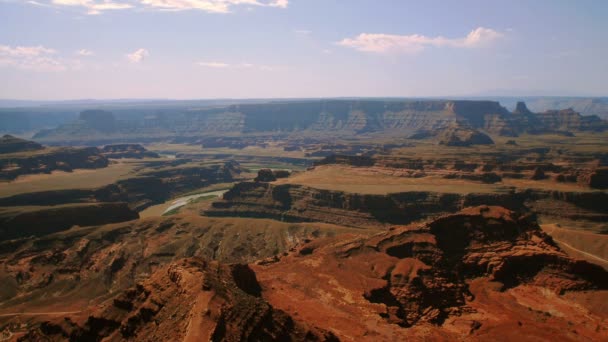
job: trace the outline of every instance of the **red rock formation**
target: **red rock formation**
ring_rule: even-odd
[[[336,339],[331,333],[299,323],[283,311],[275,309],[261,297],[255,274],[245,265],[227,266],[194,258],[175,262],[159,269],[144,281],[114,297],[106,304],[73,317],[45,322],[22,337],[19,341],[48,340],[94,341],[103,339],[109,341],[131,340],[144,341],[301,341],[331,341]]]
[[[531,218],[499,207],[480,206],[466,209],[430,222],[401,227],[370,237],[350,234],[309,241],[280,257],[276,256],[252,265],[225,265],[196,258],[183,259],[159,266],[147,277],[119,295],[108,295],[106,301],[84,311],[45,321],[33,327],[21,340],[117,341],[126,339],[152,341],[322,340],[471,340],[520,339],[573,341],[582,340],[599,341],[608,333],[607,309],[591,303],[602,303],[608,296],[608,272],[599,266],[572,259],[562,252]],[[120,256],[115,254],[109,268],[120,268]],[[48,262],[61,257],[50,253]]]
[[[457,214],[445,216],[427,224],[398,228],[368,239],[354,237],[312,242],[302,247],[299,252],[284,257],[280,261],[253,267],[263,288],[263,295],[272,304],[311,324],[333,331],[339,338],[388,340],[411,338],[450,340],[467,336],[497,336],[508,339],[528,333],[538,334],[534,325],[537,313],[523,304],[512,304],[513,296],[529,296],[539,300],[540,289],[549,290],[557,304],[563,304],[553,327],[542,325],[544,338],[560,332],[560,328],[575,321],[584,322],[585,318],[567,310],[580,313],[576,303],[565,303],[559,294],[579,290],[608,290],[608,274],[601,267],[566,257],[529,217],[522,217],[503,208],[482,206],[466,209]],[[608,330],[608,326],[599,316],[588,316],[593,323],[577,330],[582,335],[596,340]],[[514,331],[500,325],[512,321]]]

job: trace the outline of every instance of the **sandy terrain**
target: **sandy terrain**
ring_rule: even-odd
[[[13,181],[9,182],[0,183],[0,197],[5,197],[25,193],[43,191],[82,188],[94,188],[110,184],[132,172],[139,165],[136,163],[128,163],[120,162],[111,164],[107,168],[93,169],[79,169],[72,172],[55,171],[50,174],[39,174],[22,176]]]

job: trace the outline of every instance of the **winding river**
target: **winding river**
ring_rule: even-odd
[[[212,196],[217,196],[218,198],[228,191],[227,189],[223,190],[220,190],[202,193],[181,197],[176,199],[171,202],[171,205],[162,213],[164,214],[170,211],[183,206],[194,200],[201,197]]]

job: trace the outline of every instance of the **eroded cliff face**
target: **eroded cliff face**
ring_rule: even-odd
[[[115,297],[105,310],[92,311],[83,323],[69,318],[44,323],[21,338],[20,342],[35,339],[48,339],[61,340],[67,338],[73,341],[90,341],[103,339],[107,341],[138,340],[161,341],[237,341],[247,340],[256,341],[269,340],[280,341],[328,341],[337,340],[332,333],[316,328],[312,329],[298,322],[281,310],[277,310],[260,297],[260,289],[254,274],[246,265],[228,266],[195,258],[189,258],[161,267],[145,280]]]
[[[596,117],[584,117],[573,111],[551,111],[537,115],[522,108],[512,114],[497,102],[489,101],[454,101],[450,100],[400,101],[358,100],[313,100],[300,102],[283,102],[259,104],[247,104],[180,112],[169,115],[160,115],[141,121],[122,121],[117,119],[110,133],[105,126],[100,128],[92,124],[82,125],[82,120],[77,123],[42,132],[35,137],[44,141],[56,141],[115,139],[127,140],[142,137],[149,139],[157,134],[162,137],[179,136],[222,135],[228,133],[253,134],[267,133],[278,134],[305,133],[328,134],[342,136],[380,132],[387,135],[404,137],[421,130],[433,131],[456,125],[485,131],[492,134],[514,136],[524,132],[587,131],[602,131],[608,129],[608,124]],[[91,112],[87,122],[94,121],[95,112]]]
[[[369,237],[355,233],[305,240],[288,252],[247,265],[241,264],[226,265],[198,256],[183,259],[177,254],[161,258],[162,246],[174,229],[189,231],[176,221],[172,227],[160,225],[100,230],[71,235],[74,241],[43,241],[15,247],[1,275],[17,276],[22,286],[38,286],[41,292],[62,289],[74,267],[66,267],[71,263],[81,268],[83,282],[101,283],[90,276],[102,265],[111,265],[96,271],[106,274],[105,284],[118,290],[130,273],[138,275],[134,284],[101,297],[103,301],[90,302],[84,310],[63,314],[59,317],[34,318],[22,340],[179,340],[183,341],[288,340],[398,340],[411,339],[456,340],[513,339],[532,336],[537,339],[549,339],[559,335],[562,340],[599,340],[608,330],[605,309],[591,309],[589,301],[604,300],[608,289],[608,272],[598,266],[570,258],[557,247],[549,236],[543,233],[532,218],[500,207],[477,206],[424,223],[398,227]],[[155,256],[156,263],[134,261],[124,248],[127,241],[147,244],[142,250],[146,259]],[[0,306],[4,310],[46,300],[33,296],[25,304],[12,297]],[[63,270],[54,277],[39,279],[43,271],[53,267]],[[43,244],[63,244],[68,249],[44,252]],[[149,264],[150,273],[133,272],[131,268]],[[146,233],[146,239],[126,237]],[[113,241],[122,247],[117,248],[102,240]]]
[[[467,159],[466,155],[462,154],[451,157],[414,157],[383,155],[370,156],[333,154],[315,162],[314,166],[331,165],[347,165],[355,167],[374,167],[385,168],[387,172],[410,177],[422,177],[435,174],[442,174],[444,178],[457,178],[481,181],[491,183],[497,182],[505,178],[541,180],[551,179],[559,183],[576,183],[586,188],[599,189],[606,189],[608,185],[608,155],[601,153],[586,155],[565,154],[558,150],[546,148],[534,148],[510,151],[507,155],[496,152],[492,152]],[[456,139],[456,143],[462,143],[461,139]]]
[[[75,225],[82,226],[89,226],[134,220],[140,217],[136,212],[130,209],[126,203],[91,203],[89,204],[71,204],[45,207],[27,206],[0,209],[0,241],[19,238],[26,238],[32,236],[38,236],[50,234],[68,229]]]
[[[167,294],[175,295],[175,302],[167,303],[168,314],[162,313],[153,320],[131,324],[130,318],[138,313],[140,307],[147,297],[145,293],[134,291],[152,277],[167,275],[167,266],[180,263],[183,258],[203,259],[206,266],[214,260],[227,264],[242,264],[276,256],[286,252],[298,245],[314,239],[361,231],[342,227],[320,224],[290,224],[273,221],[229,218],[225,219],[210,218],[187,215],[175,215],[168,217],[143,219],[101,226],[80,227],[48,235],[0,242],[0,285],[0,314],[24,311],[28,312],[75,311],[83,310],[81,315],[70,316],[79,327],[64,328],[68,334],[89,329],[85,323],[90,315],[112,321],[116,332],[123,323],[133,340],[141,336],[139,329],[162,319],[167,325],[156,333],[172,333],[178,331],[189,318],[174,314],[176,310],[186,309],[197,301],[190,297],[181,297],[182,289],[170,283],[157,284],[167,290]],[[220,276],[216,271],[227,272],[221,275],[220,291],[224,281],[234,283],[258,298],[260,289],[256,286],[255,275],[245,266],[226,267],[220,266],[214,269],[208,268],[196,271],[196,290],[200,291],[209,279],[204,275],[208,270],[212,276]],[[250,324],[245,321],[232,321],[241,316],[257,320],[257,313],[268,313],[267,307],[249,308],[251,301],[246,296],[235,311],[223,311],[211,318],[229,330]],[[206,313],[199,307],[192,317],[200,317]],[[105,311],[114,301],[114,310]],[[45,318],[35,317],[37,323]],[[152,292],[159,288],[151,285]],[[218,321],[222,314],[225,321]],[[12,318],[9,314],[0,318]],[[130,294],[122,296],[123,290]]]
[[[268,218],[290,222],[322,222],[357,227],[374,227],[409,223],[460,210],[466,207],[485,204],[500,206],[517,211],[530,211],[544,216],[598,222],[608,219],[608,209],[602,206],[608,198],[606,192],[568,192],[541,190],[519,190],[506,193],[472,193],[466,194],[413,191],[381,195],[363,194],[317,189],[295,184],[275,184],[263,182],[243,182],[237,184],[223,196],[223,200],[214,202],[211,208],[205,211],[204,215],[222,217],[245,217]]]
[[[108,166],[109,162],[107,158],[101,154],[100,150],[94,147],[87,148],[52,148],[40,149],[29,152],[24,152],[0,155],[0,179],[11,180],[16,178],[20,175],[42,173],[49,173],[56,170],[63,171],[71,171],[75,169],[89,169],[102,168]]]
[[[0,138],[0,154],[13,153],[40,150],[44,148],[43,146],[37,143],[14,137],[10,135],[5,135]]]
[[[509,339],[528,334],[546,338],[555,335],[564,336],[563,329],[568,326],[568,319],[584,322],[585,313],[575,302],[567,303],[559,298],[559,294],[586,290],[606,290],[608,286],[608,273],[599,266],[571,259],[558,248],[530,217],[522,216],[500,207],[480,206],[442,217],[429,223],[397,228],[370,238],[330,239],[312,242],[277,262],[253,266],[262,287],[262,294],[270,303],[291,313],[297,312],[300,319],[321,328],[330,328],[341,339],[427,339],[450,340],[457,338],[481,340],[499,337]],[[551,293],[553,306],[552,319],[540,327],[536,322],[547,308],[532,299],[543,291]],[[593,324],[576,331],[586,338],[596,339],[608,329],[599,316],[590,315]],[[576,340],[577,334],[565,338]]]
[[[368,227],[391,224],[406,224],[414,221],[455,211],[475,203],[485,203],[504,206],[516,210],[524,208],[525,195],[519,194],[460,194],[417,191],[381,195],[359,194],[317,189],[295,184],[282,184],[278,185],[262,182],[241,182],[225,193],[222,201],[214,202],[211,209],[204,212],[205,215],[214,216],[254,217],[271,218],[284,221],[301,222],[318,221],[349,226]]]
[[[172,168],[146,172],[141,174],[136,177],[120,180],[115,183],[95,189],[77,189],[35,192],[11,196],[0,199],[0,206],[11,207],[33,205],[42,206],[72,203],[119,202],[127,202],[130,208],[136,211],[140,211],[152,205],[164,202],[173,196],[204,187],[213,184],[233,181],[240,171],[240,166],[232,161],[223,164]]]

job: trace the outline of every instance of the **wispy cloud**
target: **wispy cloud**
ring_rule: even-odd
[[[56,56],[57,51],[43,46],[14,46],[0,45],[0,66],[5,66],[14,67],[20,69],[36,71],[62,71],[67,69],[66,62]]]
[[[199,10],[211,13],[229,13],[232,7],[240,5],[286,8],[288,5],[288,0],[274,0],[270,1],[248,0],[140,0],[141,3],[152,8],[156,8],[179,11],[184,10]]]
[[[264,65],[248,63],[239,63],[233,64],[224,62],[212,61],[211,62],[207,61],[203,61],[195,63],[199,66],[208,68],[225,69],[255,69],[269,71],[284,68],[280,66]]]
[[[492,29],[482,27],[478,27],[470,32],[465,37],[459,38],[446,38],[442,36],[430,37],[418,34],[406,35],[381,34],[369,33],[362,33],[353,38],[346,38],[338,42],[338,45],[355,49],[359,51],[374,53],[390,53],[394,52],[405,53],[417,53],[429,47],[473,48],[484,45],[502,38],[504,34]]]
[[[294,32],[295,33],[299,35],[309,35],[313,32],[311,30],[301,29],[295,29]]]
[[[86,11],[86,13],[92,15],[101,14],[102,11],[113,10],[120,10],[129,9],[134,7],[130,2],[124,1],[117,1],[105,0],[101,1],[97,0],[51,0],[50,3],[54,5],[61,6],[83,7]]]
[[[225,63],[221,62],[198,62],[197,64],[200,66],[212,68],[225,68],[230,67],[230,64]]]
[[[97,15],[109,10],[123,10],[137,8],[143,8],[170,11],[198,10],[210,13],[227,13],[231,12],[232,8],[241,5],[263,7],[287,8],[289,0],[39,0],[35,1],[28,1],[29,4],[40,6],[71,7],[83,8],[88,15]]]
[[[140,48],[133,52],[126,55],[127,59],[131,62],[134,63],[138,63],[142,62],[145,58],[149,56],[149,51],[143,48]]]
[[[89,56],[93,56],[94,54],[94,52],[90,50],[86,49],[81,49],[77,51],[76,50],[76,54],[80,56],[88,57]]]

